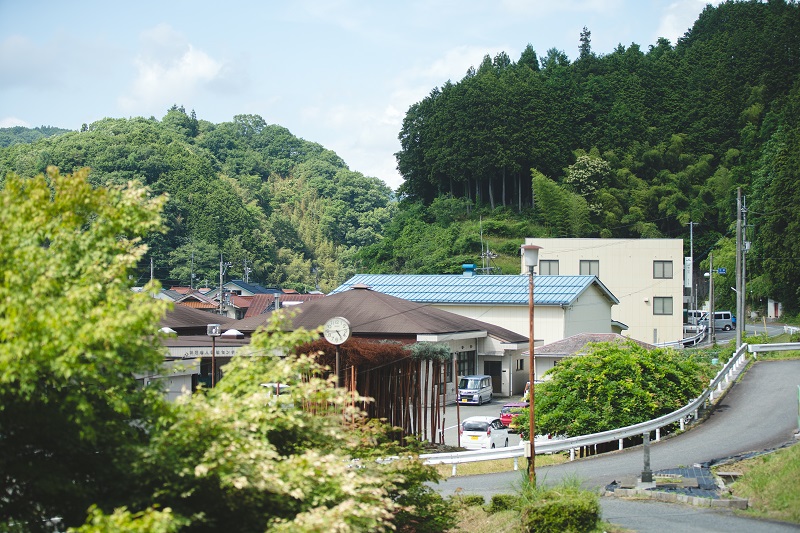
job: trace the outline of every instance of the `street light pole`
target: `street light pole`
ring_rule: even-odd
[[[211,388],[215,387],[216,377],[216,369],[215,344],[216,338],[221,335],[221,324],[207,324],[207,335],[211,337],[212,341],[211,375]]]
[[[529,480],[530,484],[535,487],[536,483],[535,472],[535,364],[534,337],[534,283],[535,267],[538,261],[538,253],[541,247],[534,245],[522,245],[521,250],[524,259],[524,263],[527,268],[529,281],[529,380],[530,384],[528,400],[529,402],[529,438],[530,454],[528,466]]]

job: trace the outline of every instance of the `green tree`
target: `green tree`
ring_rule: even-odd
[[[28,179],[9,174],[0,193],[0,276],[0,483],[4,491],[0,503],[0,524],[21,526],[25,530],[47,530],[45,520],[60,516],[66,525],[82,524],[91,503],[108,509],[125,501],[138,485],[129,472],[147,438],[148,425],[162,405],[160,392],[138,386],[133,374],[153,372],[164,360],[156,334],[158,320],[166,306],[149,295],[159,286],[148,286],[144,293],[131,292],[127,275],[146,251],[140,238],[161,228],[160,212],[166,197],[149,197],[146,190],[137,185],[92,189],[85,169],[66,176],[51,167],[47,174]]]
[[[586,354],[564,359],[548,373],[551,379],[536,387],[536,432],[572,436],[584,435],[628,426],[669,413],[685,405],[702,391],[711,371],[708,365],[701,363],[690,355],[670,349],[647,349],[635,342],[629,341],[589,344]]]

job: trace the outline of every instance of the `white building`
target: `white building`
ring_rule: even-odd
[[[683,270],[684,260],[682,239],[611,239],[555,238],[526,238],[525,243],[539,246],[537,276],[596,275],[620,303],[612,308],[612,318],[628,326],[627,336],[640,341],[655,344],[683,339]],[[526,271],[521,264],[521,273]]]

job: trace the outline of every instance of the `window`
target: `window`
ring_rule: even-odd
[[[580,260],[580,275],[590,275],[599,276],[599,260]]]
[[[516,360],[515,370],[517,371],[521,371],[525,369],[525,358],[521,358]]]
[[[476,368],[475,361],[476,351],[465,351],[456,353],[457,356],[458,376],[474,375],[476,372]],[[446,376],[447,382],[452,381],[452,359],[447,365],[448,370]]]
[[[653,262],[653,278],[658,279],[673,279],[673,266],[672,261],[661,261],[657,260]]]
[[[653,297],[653,315],[673,315],[673,297]]]
[[[559,275],[559,260],[540,260],[539,265],[540,275]]]

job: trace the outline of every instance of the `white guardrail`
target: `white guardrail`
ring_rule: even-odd
[[[622,428],[589,435],[573,437],[557,440],[534,440],[534,446],[536,455],[566,451],[570,451],[570,461],[575,459],[575,450],[585,446],[590,446],[615,441],[619,441],[619,450],[623,449],[623,439],[654,431],[656,441],[660,440],[660,429],[679,421],[681,430],[685,429],[685,418],[691,414],[697,419],[700,409],[705,406],[707,401],[711,402],[730,385],[747,362],[748,344],[742,344],[727,363],[710,382],[709,387],[697,398],[682,408],[653,420]],[[514,470],[518,469],[518,458],[526,456],[527,441],[518,446],[474,451],[425,454],[418,456],[428,465],[449,464],[453,466],[452,475],[456,475],[456,465],[473,462],[509,458],[514,458]],[[800,350],[800,343],[792,343],[797,345]]]
[[[706,338],[708,332],[707,331],[708,327],[704,325],[697,326],[697,335],[679,340],[662,343],[656,343],[655,346],[663,348],[663,347],[682,348],[695,346],[701,342]]]

